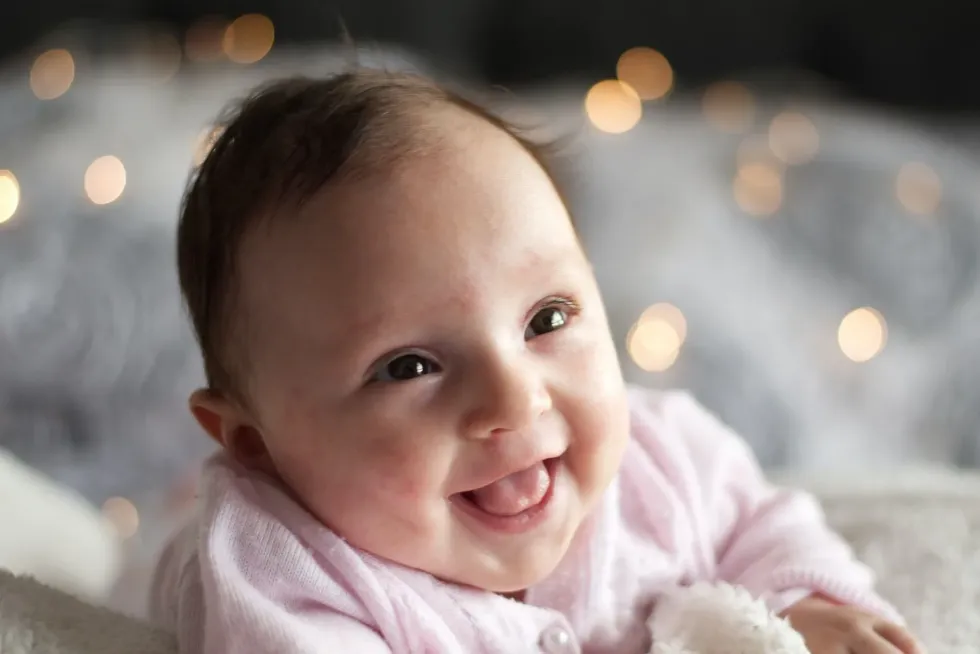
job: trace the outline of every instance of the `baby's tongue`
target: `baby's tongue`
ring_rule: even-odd
[[[500,516],[510,516],[518,514],[541,501],[547,492],[550,484],[550,477],[544,464],[540,462],[530,467],[517,472],[481,488],[471,491],[466,495],[485,512]]]

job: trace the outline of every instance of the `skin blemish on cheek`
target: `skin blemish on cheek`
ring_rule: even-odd
[[[416,500],[422,498],[425,494],[425,489],[423,484],[418,483],[418,479],[413,479],[408,477],[397,479],[393,490],[407,499]]]

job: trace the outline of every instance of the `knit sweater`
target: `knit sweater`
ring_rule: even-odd
[[[241,467],[222,454],[207,463],[197,517],[169,544],[159,564],[151,599],[152,618],[176,633],[182,654],[314,654],[331,652],[464,653],[573,652],[643,654],[652,646],[645,624],[659,596],[667,589],[698,580],[722,580],[745,587],[779,612],[813,591],[900,621],[894,610],[874,592],[872,574],[825,524],[819,505],[806,494],[776,487],[766,481],[747,444],[685,393],[630,389],[631,438],[618,473],[553,574],[527,590],[521,603],[486,591],[445,583],[423,572],[399,566],[351,546],[295,503],[277,482]]]

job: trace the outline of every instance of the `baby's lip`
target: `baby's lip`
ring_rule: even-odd
[[[522,459],[495,470],[493,474],[477,480],[478,483],[471,483],[466,487],[451,494],[458,495],[478,490],[516,473],[526,470],[539,463],[559,458],[564,455],[568,448],[563,448],[560,450],[554,450],[541,452],[532,457]]]

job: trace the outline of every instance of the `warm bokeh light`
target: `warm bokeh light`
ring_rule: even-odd
[[[200,166],[204,162],[211,150],[223,131],[219,126],[202,130],[198,136],[194,150],[193,161],[195,166]]]
[[[16,212],[20,202],[20,190],[18,181],[12,172],[8,170],[0,170],[0,225],[10,220]]]
[[[819,149],[819,135],[813,122],[806,116],[798,112],[786,111],[775,116],[771,122],[769,130],[769,145],[774,155],[786,164],[801,164],[812,160],[816,155]]]
[[[775,166],[760,162],[758,163],[748,163],[739,167],[733,185],[734,197],[737,205],[747,214],[758,217],[772,216],[780,207],[783,199],[783,178],[782,171]]]
[[[707,120],[718,129],[727,132],[736,133],[744,131],[750,127],[753,121],[755,112],[755,101],[750,91],[743,85],[736,82],[725,81],[713,84],[706,89],[702,99],[702,109]]]
[[[670,368],[677,360],[682,342],[675,329],[666,321],[657,319],[637,323],[630,331],[627,337],[627,348],[631,357],[638,367],[648,372],[663,372]]]
[[[838,332],[838,340],[841,350],[848,359],[857,362],[865,362],[875,357],[884,348],[887,338],[887,327],[884,319],[877,311],[870,307],[862,307],[848,313],[841,322]]]
[[[228,25],[227,21],[219,17],[209,16],[200,19],[192,24],[186,32],[184,43],[184,52],[189,60],[199,62],[215,61],[223,56],[223,42]]]
[[[636,91],[628,85],[618,80],[603,80],[594,85],[589,91],[585,100],[585,111],[592,124],[601,131],[614,134],[623,133],[630,130],[638,123],[642,116],[642,102]]]
[[[268,17],[260,14],[246,14],[233,21],[225,31],[222,42],[222,49],[231,61],[243,64],[251,64],[259,61],[269,53],[274,43],[274,25]]]
[[[102,507],[103,516],[112,524],[121,538],[126,539],[130,538],[136,534],[138,530],[140,521],[138,511],[132,502],[124,498],[118,497],[107,499]]]
[[[934,170],[925,164],[917,162],[911,162],[902,166],[896,178],[895,188],[898,201],[911,213],[920,214],[931,214],[938,208],[942,197],[942,184],[940,178]]]
[[[70,89],[75,77],[75,60],[69,51],[64,49],[53,49],[45,52],[38,56],[34,62],[30,71],[30,86],[35,96],[42,100],[50,100],[60,97]]]
[[[661,302],[652,305],[643,311],[638,322],[642,322],[650,320],[661,320],[665,321],[674,329],[682,343],[686,339],[687,333],[687,322],[685,317],[679,308],[669,303]]]
[[[94,204],[101,205],[109,204],[120,197],[126,185],[126,171],[121,161],[115,156],[107,155],[94,160],[87,169],[84,176],[84,189],[87,196]]]
[[[633,88],[641,100],[656,100],[668,95],[673,85],[673,71],[668,61],[660,52],[648,47],[636,47],[628,50],[621,55],[617,63],[616,71],[618,79]]]
[[[649,372],[661,372],[670,368],[676,362],[687,333],[687,323],[681,311],[675,306],[668,303],[657,303],[646,309],[631,329],[627,337],[627,349],[634,362],[642,369]]]

